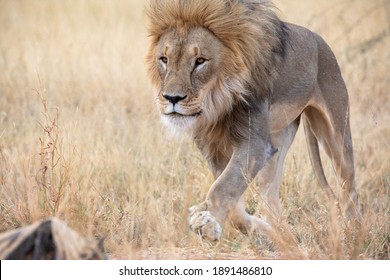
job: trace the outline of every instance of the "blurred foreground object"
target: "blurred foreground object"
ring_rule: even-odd
[[[49,218],[49,219],[24,227],[11,231],[5,232],[0,234],[0,259],[17,260],[97,260],[106,259],[102,243],[97,241],[88,239],[81,236],[69,227],[62,221],[56,218]]]

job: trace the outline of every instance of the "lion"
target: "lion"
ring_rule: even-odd
[[[318,35],[303,27],[281,21],[276,14],[272,3],[264,0],[150,0],[146,10],[149,20],[150,45],[146,59],[151,82],[157,90],[156,102],[164,124],[176,133],[190,135],[206,159],[215,179],[203,203],[189,209],[189,226],[194,232],[211,241],[220,240],[223,223],[228,219],[245,233],[268,234],[271,229],[272,219],[281,215],[279,192],[283,170],[283,164],[301,121],[304,127],[310,158],[318,183],[330,196],[335,196],[325,176],[320,157],[319,142],[331,160],[339,179],[342,194],[339,202],[348,217],[358,217],[360,210],[355,184],[353,147],[350,128],[349,99],[346,86],[334,54],[324,40]],[[266,220],[249,214],[245,209],[244,192],[255,177],[259,177],[265,204],[269,211]]]

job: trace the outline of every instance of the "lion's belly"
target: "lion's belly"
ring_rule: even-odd
[[[271,134],[278,132],[285,128],[298,118],[301,114],[306,104],[297,103],[293,103],[287,104],[279,103],[277,104],[271,105],[270,112],[270,130]]]

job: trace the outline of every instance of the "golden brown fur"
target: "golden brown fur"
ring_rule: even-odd
[[[155,67],[154,49],[162,35],[169,29],[176,29],[183,38],[191,28],[200,26],[212,32],[230,51],[230,56],[221,66],[223,70],[221,74],[223,78],[233,76],[237,81],[250,84],[262,82],[259,86],[269,88],[272,82],[272,73],[275,58],[273,52],[283,48],[278,32],[282,32],[280,22],[270,7],[270,3],[263,1],[252,1],[260,4],[248,5],[242,5],[241,1],[229,1],[221,0],[207,1],[203,0],[183,1],[179,0],[164,1],[152,0],[147,11],[150,20],[149,33],[152,40],[148,58],[150,75],[154,84],[158,86],[161,82]],[[253,76],[255,70],[257,75]]]
[[[147,59],[149,73],[152,82],[158,91],[156,100],[164,122],[179,133],[190,133],[208,161],[216,180],[210,189],[205,202],[190,209],[190,226],[194,231],[211,240],[219,239],[221,232],[220,224],[228,217],[243,231],[267,232],[270,228],[269,224],[246,213],[242,197],[250,181],[258,175],[264,187],[263,196],[269,208],[269,216],[276,216],[280,213],[279,188],[283,167],[283,162],[302,117],[305,127],[309,150],[315,173],[321,186],[329,193],[333,193],[325,177],[318,152],[318,142],[322,143],[328,155],[332,160],[344,191],[343,204],[348,213],[354,215],[358,213],[358,202],[355,188],[352,143],[349,124],[348,94],[335,58],[327,44],[317,35],[304,28],[280,21],[268,1],[254,0],[151,0],[147,10],[150,21],[149,30],[151,41]]]

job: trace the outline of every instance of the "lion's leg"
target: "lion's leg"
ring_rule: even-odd
[[[281,207],[279,195],[279,191],[282,179],[285,158],[290,147],[294,139],[300,123],[300,118],[297,119],[286,128],[279,132],[271,135],[271,139],[272,145],[278,149],[278,153],[271,159],[263,170],[259,174],[260,185],[262,189],[261,195],[267,210],[266,216],[270,220],[279,218],[281,214]]]
[[[344,116],[339,111],[337,114],[331,110],[326,108],[318,109],[311,107],[305,110],[306,119],[311,130],[314,132],[315,136],[323,146],[325,151],[332,161],[333,166],[337,175],[340,180],[339,183],[342,188],[342,196],[341,203],[344,208],[347,218],[359,218],[360,216],[358,197],[355,186],[354,160],[351,135],[349,123],[349,118],[347,109],[344,112]]]
[[[246,130],[250,133],[249,137],[241,137],[232,150],[231,156],[225,168],[221,173],[217,170],[213,172],[218,176],[209,191],[204,202],[189,209],[189,222],[190,228],[204,238],[212,241],[220,238],[222,230],[221,226],[232,211],[234,211],[237,205],[251,181],[255,178],[258,173],[267,163],[272,158],[276,151],[270,142],[268,112],[268,103],[262,103],[252,111],[247,123],[241,124],[240,131]],[[202,142],[198,142],[198,146],[202,147]],[[233,139],[228,140],[233,141]]]
[[[191,229],[204,238],[212,241],[219,240],[222,230],[222,229],[219,223],[212,214],[208,211],[208,207],[206,202],[199,205],[194,206],[189,209],[189,225]],[[229,162],[229,158],[222,154],[215,151],[214,155],[207,158],[209,166],[215,180],[220,176],[227,166]]]
[[[265,221],[259,218],[248,214],[245,209],[245,204],[244,197],[241,197],[234,211],[231,211],[230,218],[234,225],[243,232],[245,233],[249,232],[257,234],[266,234],[271,228],[269,222],[280,217],[281,207],[279,196],[279,188],[281,183],[283,170],[284,160],[296,134],[299,124],[299,118],[289,126],[280,132],[271,135],[271,142],[274,147],[278,148],[278,152],[270,159],[265,167],[259,172],[260,182],[262,189],[262,197],[267,209],[266,217],[268,222]]]
[[[266,235],[271,229],[270,224],[263,220],[259,218],[252,215],[248,214],[245,208],[245,201],[244,196],[242,196],[236,206],[234,210],[230,213],[229,217],[234,226],[244,233],[264,234]]]

